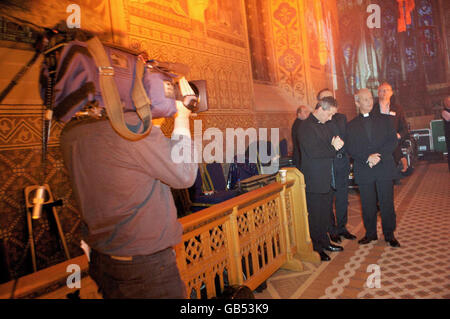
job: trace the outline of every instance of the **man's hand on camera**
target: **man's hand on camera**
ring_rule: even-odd
[[[191,111],[187,108],[184,105],[182,101],[178,101],[177,99],[176,103],[177,111],[176,118],[180,117],[181,118],[185,118],[189,119],[190,115],[191,115]]]
[[[191,112],[191,111],[185,107],[181,101],[176,101],[176,106],[178,111],[176,115],[175,115],[173,135],[180,135],[191,136],[190,131],[189,116],[190,118]]]

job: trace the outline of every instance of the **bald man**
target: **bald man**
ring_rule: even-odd
[[[394,92],[391,85],[387,82],[383,82],[378,88],[378,102],[375,103],[373,108],[371,112],[375,114],[383,114],[391,116],[393,118],[397,137],[398,141],[398,145],[394,151],[393,155],[396,165],[399,165],[401,162],[401,170],[404,174],[408,168],[407,160],[404,156],[401,149],[404,140],[409,137],[409,133],[408,126],[405,115],[403,109],[399,104],[395,102],[394,95],[393,97]]]
[[[347,126],[347,138],[346,142],[347,150],[354,160],[354,169],[355,181],[359,186],[362,208],[363,222],[367,233],[358,243],[362,245],[367,244],[378,239],[377,234],[377,197],[379,201],[383,232],[385,241],[392,247],[401,247],[394,235],[396,224],[396,217],[394,206],[393,180],[396,175],[396,167],[393,157],[393,152],[398,145],[397,132],[392,117],[388,115],[371,113],[373,106],[373,98],[370,90],[361,88],[355,96],[355,102],[360,112]]]

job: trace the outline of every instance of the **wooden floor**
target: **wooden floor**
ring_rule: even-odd
[[[277,271],[267,282],[267,289],[256,294],[256,298],[307,299],[326,298],[346,299],[363,298],[399,298],[403,299],[434,298],[450,298],[450,256],[447,251],[450,231],[450,174],[446,163],[436,163],[420,162],[413,175],[401,180],[401,185],[395,186],[395,204],[397,216],[397,225],[396,236],[401,244],[401,248],[393,248],[387,245],[382,235],[380,217],[378,225],[378,241],[365,245],[358,245],[357,240],[343,240],[344,251],[330,254],[332,260],[318,265],[305,263],[305,271],[299,273],[283,270]],[[349,199],[349,218],[348,229],[360,239],[366,233],[362,224],[359,193],[353,192]],[[379,274],[379,281],[373,279]]]

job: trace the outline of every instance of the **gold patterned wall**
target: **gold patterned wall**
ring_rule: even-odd
[[[209,106],[211,115],[218,112],[228,113],[232,110],[238,113],[247,112],[252,109],[252,81],[248,55],[245,27],[243,17],[242,4],[241,0],[210,1],[208,6],[204,6],[204,21],[195,20],[189,16],[185,1],[124,1],[124,13],[127,18],[128,41],[131,47],[147,51],[150,57],[165,61],[186,63],[190,68],[190,73],[188,77],[191,80],[202,79],[207,81]],[[236,114],[234,120],[229,117],[233,114],[229,114],[224,118],[215,117],[219,122],[211,123],[218,127],[226,127],[230,121],[235,125],[243,124],[241,115]]]
[[[328,64],[316,64],[314,34],[308,33],[308,10],[313,10],[310,0],[89,0],[33,1],[3,1],[0,5],[0,16],[28,21],[40,26],[53,27],[58,21],[65,21],[70,13],[66,13],[67,5],[77,3],[81,10],[81,27],[100,33],[102,40],[146,51],[151,58],[167,61],[184,63],[190,66],[189,80],[207,80],[209,111],[198,115],[204,130],[215,126],[223,131],[227,128],[280,128],[280,139],[285,138],[289,141],[296,108],[301,104],[313,106],[316,92],[323,87],[333,85]],[[0,259],[6,260],[10,279],[30,272],[31,262],[29,258],[23,189],[27,186],[41,183],[42,100],[39,95],[37,81],[40,61],[38,61],[0,105],[0,247],[0,252],[7,251]],[[55,122],[52,127],[45,180],[50,186],[56,199],[63,199],[63,206],[58,209],[69,248],[73,256],[81,254],[79,247],[81,221],[59,150],[59,134],[63,125]],[[2,32],[0,40],[0,89],[4,89],[16,72],[33,56],[32,46]],[[38,268],[46,267],[62,260],[63,256],[56,238],[52,238],[52,224],[45,218],[36,223]],[[333,11],[334,1],[321,1],[324,5],[323,12]],[[166,121],[162,129],[168,136],[173,126],[173,121]],[[261,70],[266,76],[260,79],[256,78]],[[25,27],[22,33],[25,39],[28,31]]]
[[[63,207],[58,209],[59,214],[66,240],[72,255],[79,255],[80,229],[80,215],[72,196],[72,192],[58,145],[58,137],[62,128],[60,123],[54,122],[52,126],[47,159],[45,166],[46,174],[44,179],[41,153],[42,137],[42,102],[39,95],[37,82],[40,60],[38,60],[5,99],[0,106],[0,247],[0,262],[3,267],[0,276],[2,281],[26,274],[32,271],[26,217],[26,209],[24,193],[25,187],[45,183],[50,185],[54,198],[63,200]],[[52,219],[43,213],[43,218],[33,222],[33,234],[35,238],[36,246],[37,268],[41,269],[64,260],[64,256],[58,240],[56,228]],[[33,53],[30,48],[22,43],[6,43],[2,41],[0,49],[0,67],[2,71],[0,75],[0,88],[3,90],[12,78],[31,57]],[[15,49],[6,46],[19,47]]]

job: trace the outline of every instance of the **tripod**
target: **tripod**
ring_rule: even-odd
[[[37,271],[36,255],[32,224],[33,217],[32,212],[36,204],[33,200],[35,197],[36,193],[41,186],[36,185],[26,187],[24,191],[25,195],[27,212],[27,220],[29,240],[30,245],[33,268],[33,272]],[[59,238],[61,241],[62,245],[66,258],[66,259],[70,259],[70,254],[66,242],[57,211],[55,206],[62,206],[62,200],[54,201],[52,193],[48,184],[44,184],[44,194],[43,198],[42,209],[52,209],[52,214],[57,227]]]

